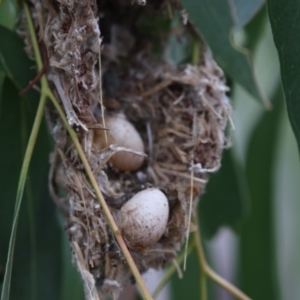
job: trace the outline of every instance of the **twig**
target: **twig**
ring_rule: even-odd
[[[206,262],[202,245],[201,237],[200,236],[200,232],[199,221],[197,213],[195,213],[194,220],[196,227],[197,225],[197,229],[194,235],[194,242],[196,246],[196,251],[199,263],[200,269],[200,288],[201,300],[207,300],[207,287],[206,272],[205,268],[206,264]]]
[[[102,71],[101,54],[101,42],[99,45],[99,54],[98,58],[99,66],[99,89],[100,103],[102,114],[102,125],[105,129],[106,126],[105,121],[105,109],[103,103],[103,98],[102,81]],[[104,131],[105,141],[106,145],[108,143],[107,132],[108,131]]]
[[[29,91],[41,78],[45,73],[47,68],[47,66],[45,63],[42,68],[38,73],[35,78],[31,81],[30,82],[23,90],[19,92],[19,95],[22,95]]]
[[[153,294],[153,298],[155,299],[159,294],[168,282],[173,274],[177,271],[177,269],[175,265],[173,263],[168,269],[165,274],[165,275],[157,287]],[[185,251],[183,251],[177,258],[176,260],[179,266],[182,262],[183,262],[185,254]],[[194,241],[193,241],[189,244],[187,252],[189,255],[193,249],[195,245]]]
[[[168,86],[172,83],[172,80],[168,79],[160,83],[153,88],[152,88],[149,90],[145,92],[140,96],[142,97],[146,97],[151,95],[161,90],[162,89],[166,88]]]
[[[195,233],[195,242],[197,254],[199,262],[201,269],[205,275],[214,281],[225,289],[237,298],[241,300],[252,300],[249,297],[233,285],[219,275],[213,270],[211,268],[208,264],[206,260],[202,244],[201,237],[200,229],[199,220],[197,212],[196,211],[194,216],[195,222],[196,225],[197,223],[197,230]],[[205,289],[206,291],[206,286]],[[207,298],[202,298],[205,299]]]
[[[20,92],[19,91],[19,95],[23,95],[24,94],[32,88],[41,78],[46,72],[47,68],[49,64],[47,50],[45,45],[42,40],[42,42],[41,43],[43,55],[43,65],[41,69],[39,71],[35,78]]]
[[[200,270],[200,290],[201,300],[207,300],[208,296],[207,298],[207,278],[205,272],[201,267]]]
[[[192,177],[188,175],[180,172],[172,171],[174,170],[169,170],[164,168],[160,168],[162,172],[166,173],[167,174],[178,176],[186,179],[190,179]],[[193,177],[193,181],[200,183],[205,183],[208,181],[200,178],[194,177]]]
[[[188,247],[189,236],[190,232],[190,228],[192,212],[193,195],[194,181],[194,171],[192,168],[191,173],[190,191],[190,200],[189,204],[188,219],[188,223],[186,235],[186,239],[184,255],[184,272],[186,269],[187,251]]]
[[[196,38],[196,40],[195,38],[193,42],[192,57],[192,64],[197,66],[199,64],[200,54],[200,43],[198,38]]]

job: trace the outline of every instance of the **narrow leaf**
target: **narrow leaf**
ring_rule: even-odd
[[[235,25],[234,28],[235,30],[241,29],[251,20],[263,5],[265,1],[265,0],[231,0],[233,1],[228,1],[229,4],[233,15]]]
[[[195,27],[198,32],[204,39],[211,49],[217,62],[231,78],[239,83],[251,94],[258,99],[261,99],[265,104],[265,106],[269,106],[268,100],[263,95],[256,81],[253,71],[252,64],[249,57],[249,53],[244,49],[237,49],[232,43],[231,31],[234,24],[228,1],[220,0],[182,0],[182,4],[186,9],[189,15],[189,19]]]
[[[297,140],[298,146],[300,152],[300,71],[300,37],[299,33],[300,27],[300,17],[299,13],[300,7],[300,2],[295,0],[267,0],[268,7],[268,11],[274,38],[275,44],[277,48],[279,56],[281,68],[281,74],[288,114],[291,124]]]
[[[78,272],[72,264],[72,260],[69,240],[66,233],[64,233],[63,236],[62,248],[63,254],[63,258],[62,281],[62,288],[60,300],[70,300],[68,299],[77,300],[84,300],[84,293],[82,281]]]
[[[207,237],[214,235],[221,226],[228,225],[235,228],[246,214],[247,201],[249,201],[247,191],[245,174],[243,169],[234,155],[233,150],[230,150],[225,152],[222,161],[222,166],[218,173],[212,174],[204,195],[201,197],[199,207],[200,218],[204,232]]]
[[[4,83],[5,78],[5,74],[2,70],[1,72],[1,65],[0,67],[0,95],[2,94],[3,83]],[[0,97],[0,114],[1,112],[1,102],[2,98]]]
[[[200,291],[200,273],[199,268],[200,268],[195,251],[194,251],[187,257],[187,263],[186,270],[183,275],[182,279],[179,278],[177,273],[174,274],[171,279],[172,292],[171,299],[176,300],[180,300],[188,298],[190,300],[194,300],[199,299]]]
[[[0,25],[1,25],[11,30],[14,28],[17,15],[16,6],[16,4],[14,0],[2,0],[4,1],[0,2]]]
[[[18,89],[20,91],[28,85],[31,80],[35,78],[36,74],[35,70],[31,67],[35,65],[34,62],[30,61],[24,49],[24,44],[17,34],[4,27],[0,25],[0,64],[6,74],[13,82]],[[37,96],[37,91],[31,90],[24,96],[31,99]]]
[[[12,273],[10,300],[47,300],[58,299],[61,285],[61,255],[60,247],[61,241],[61,229],[58,225],[55,206],[48,194],[48,172],[49,166],[48,159],[51,148],[50,139],[45,123],[43,123],[41,129],[33,155],[33,160],[27,178],[23,201],[18,220],[18,230],[16,239],[14,259],[14,267]],[[14,210],[14,201],[18,178],[18,174],[22,165],[22,161],[35,114],[36,107],[31,106],[32,102],[27,102],[18,95],[18,91],[7,77],[3,89],[3,94],[0,94],[0,101],[2,100],[2,108],[0,112],[0,133],[1,139],[6,141],[1,146],[0,169],[0,192],[2,199],[0,203],[0,286],[1,286],[4,274]]]
[[[1,196],[0,207],[0,264],[1,282],[3,279],[5,268],[6,257],[11,228],[14,205],[13,201],[17,184],[17,179],[14,172],[19,172],[22,161],[21,159],[22,153],[22,147],[20,126],[21,114],[20,103],[17,102],[18,97],[12,83],[7,79],[4,84],[3,94],[0,94],[1,98],[2,108],[0,112],[0,132],[1,140],[6,142],[1,143],[0,170],[1,168],[0,177],[0,192]],[[4,98],[11,97],[10,101],[2,101],[3,96]]]
[[[257,47],[259,42],[263,36],[265,32],[264,30],[265,26],[268,21],[267,12],[266,6],[263,6],[251,21],[245,26],[244,30],[246,37],[245,47],[251,51],[251,53],[254,53]],[[258,68],[256,71],[259,72]]]
[[[20,175],[17,191],[15,206],[12,228],[9,245],[7,261],[6,262],[6,266],[1,296],[1,300],[8,300],[10,293],[11,280],[13,260],[13,256],[15,245],[16,236],[18,220],[25,184],[29,166],[33,151],[37,136],[40,126],[42,120],[45,103],[46,99],[42,98],[40,102],[32,130],[24,158]]]
[[[244,223],[241,231],[240,248],[241,272],[240,276],[244,292],[249,295],[251,299],[260,300],[270,299],[274,300],[278,299],[278,286],[276,269],[274,231],[274,218],[273,214],[274,208],[274,198],[273,173],[274,161],[276,150],[277,137],[279,132],[279,119],[282,108],[282,95],[280,91],[276,96],[273,102],[274,109],[270,112],[265,112],[262,117],[255,130],[250,141],[247,157],[247,177],[251,200],[250,207],[251,211],[249,217]]]

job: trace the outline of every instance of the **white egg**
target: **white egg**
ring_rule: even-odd
[[[98,131],[99,139],[100,137],[101,148],[107,147],[111,144],[116,144],[119,146],[129,148],[136,151],[140,152],[144,152],[144,144],[139,133],[137,131],[134,126],[121,115],[117,115],[115,116],[109,116],[105,118],[105,125],[107,129],[108,127],[107,134],[107,143],[106,143],[104,131]],[[144,161],[144,157],[132,153],[120,151],[112,156],[110,160],[115,167],[122,171],[134,171],[140,168]]]
[[[169,214],[169,206],[167,197],[159,189],[153,188],[149,188],[139,192],[135,195],[123,205],[118,216],[118,224],[122,234],[129,246],[134,247],[139,247],[143,248],[155,243],[162,237],[167,225]]]

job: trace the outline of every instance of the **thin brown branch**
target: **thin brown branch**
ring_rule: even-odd
[[[19,92],[19,95],[22,95],[29,91],[42,77],[45,74],[48,67],[48,60],[46,48],[44,44],[42,43],[41,42],[41,47],[43,55],[43,66],[39,71],[35,78],[31,81],[30,82],[23,90]]]
[[[195,239],[197,254],[200,266],[203,271],[205,275],[225,289],[232,294],[232,295],[241,300],[252,300],[249,297],[232,284],[223,278],[214,271],[208,264],[206,260],[202,244],[201,236],[201,232],[200,228],[198,215],[196,211],[194,218],[195,224],[197,224],[197,230],[195,233]]]
[[[162,89],[166,88],[168,86],[172,83],[172,80],[168,80],[170,79],[166,80],[160,83],[153,88],[152,88],[149,90],[141,94],[143,95],[140,96],[145,97],[146,97],[156,93]]]

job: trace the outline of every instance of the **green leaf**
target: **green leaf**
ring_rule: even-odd
[[[36,74],[35,70],[31,67],[35,65],[34,61],[30,61],[27,55],[24,50],[24,44],[17,34],[0,25],[0,64],[3,68],[5,73],[13,82],[18,89],[20,91],[28,85],[31,80],[35,78]],[[37,92],[31,89],[30,91],[25,94],[25,98],[31,99],[37,96]]]
[[[77,300],[84,300],[84,293],[82,280],[78,272],[72,264],[71,262],[72,260],[69,240],[66,233],[64,233],[63,236],[62,249],[63,247],[63,259],[62,282],[62,290],[60,300],[70,300],[68,299]]]
[[[297,144],[285,109],[281,113],[279,141],[277,147],[276,163],[274,175],[275,187],[274,191],[276,206],[275,210],[276,220],[274,226],[276,233],[276,251],[279,273],[279,284],[281,292],[281,299],[299,299],[299,285],[300,271],[299,248],[300,244],[299,225],[299,218],[300,204],[299,200],[300,192],[299,177],[300,179],[299,154]]]
[[[9,0],[5,0],[1,2],[0,3],[0,25],[1,25],[8,28],[8,29],[12,29],[14,25],[16,16],[16,13],[14,4]],[[4,69],[0,60],[0,96],[2,93],[2,88],[5,77],[5,74]],[[0,111],[1,109],[1,101],[0,103]]]
[[[13,3],[16,1],[10,0],[2,0],[4,1],[0,2],[0,25],[1,25],[11,30],[14,28],[15,23],[17,15],[16,7],[16,3]]]
[[[27,178],[22,208],[18,220],[19,229],[17,233],[14,260],[14,267],[12,274],[10,300],[35,300],[42,299],[47,300],[58,299],[61,284],[61,253],[60,249],[61,239],[61,229],[58,225],[55,206],[48,195],[48,158],[51,145],[45,122],[43,123],[41,129],[33,155],[32,163]],[[0,113],[0,135],[5,142],[1,145],[0,170],[0,192],[3,199],[0,203],[0,211],[6,211],[0,219],[0,270],[2,282],[6,262],[14,211],[14,201],[18,180],[18,174],[20,170],[28,138],[29,130],[32,126],[36,109],[19,96],[16,89],[10,80],[6,79],[1,97],[2,103],[2,109]]]
[[[13,261],[13,257],[15,246],[16,237],[18,221],[19,214],[23,196],[25,184],[32,155],[37,136],[41,123],[43,115],[46,98],[42,98],[39,104],[31,134],[28,143],[23,161],[19,180],[17,190],[14,214],[11,234],[9,242],[8,255],[7,259],[1,296],[1,300],[7,300],[9,299],[11,283],[12,269]],[[6,100],[4,103],[13,101],[13,99]],[[14,114],[14,110],[10,111],[10,116]],[[3,124],[3,127],[6,128],[7,124]],[[13,97],[18,98],[19,97]],[[13,149],[10,150],[13,151]]]
[[[251,21],[245,26],[244,31],[246,36],[246,40],[245,47],[251,51],[251,53],[255,52],[260,40],[265,32],[264,27],[265,29],[265,23],[269,22],[268,21],[267,12],[266,6],[263,6]],[[255,71],[259,72],[258,67]]]
[[[14,208],[14,204],[13,200],[15,196],[15,192],[17,184],[16,172],[19,172],[20,166],[22,162],[21,158],[22,156],[22,137],[20,127],[21,129],[21,110],[19,98],[14,87],[10,81],[6,80],[1,98],[2,108],[0,114],[0,133],[1,139],[6,142],[1,143],[0,170],[1,168],[0,177],[0,190],[1,196],[0,207],[0,211],[5,213],[1,214],[0,223],[0,277],[2,282],[4,274],[6,258],[7,258],[7,253],[6,253],[10,235],[12,220],[12,216]],[[11,99],[10,101],[2,101],[2,98]]]
[[[232,15],[227,1],[221,0],[182,0],[182,3],[188,12],[189,18],[197,31],[204,39],[211,49],[214,55],[214,57],[223,70],[234,80],[241,84],[248,92],[258,99],[260,99],[264,102],[266,106],[269,106],[268,100],[263,95],[256,81],[253,71],[252,64],[249,57],[249,53],[244,49],[238,49],[233,45],[232,40],[231,33],[233,25]]]
[[[34,221],[35,226],[34,230],[36,243],[36,251],[31,253],[35,258],[36,267],[35,274],[36,272],[35,283],[37,289],[36,300],[42,299],[45,300],[59,299],[60,291],[62,287],[62,260],[63,256],[61,252],[62,242],[62,230],[63,224],[59,225],[57,209],[55,205],[50,197],[48,187],[49,159],[49,154],[53,147],[52,137],[50,137],[46,123],[42,122],[35,148],[33,153],[32,160],[26,185],[31,184],[32,194],[32,213],[34,217]],[[36,109],[29,107],[31,118],[33,122]],[[12,293],[13,295],[15,290],[13,287]],[[34,265],[30,267],[33,269]],[[17,272],[15,267],[15,273]]]
[[[287,106],[288,115],[298,143],[299,150],[300,152],[300,74],[300,37],[299,33],[300,27],[300,17],[299,13],[300,5],[300,1],[290,0],[283,1],[281,0],[268,0],[268,11],[276,47],[278,51],[280,61],[282,82]]]
[[[172,292],[171,299],[176,300],[180,300],[188,298],[190,300],[194,300],[199,299],[200,290],[200,280],[199,265],[195,251],[194,251],[187,257],[187,263],[186,270],[183,274],[183,278],[181,280],[176,272],[173,276],[171,280]]]
[[[1,70],[1,65],[0,68],[0,95],[2,94],[2,90],[5,77],[5,73],[2,71]],[[2,99],[0,96],[0,114],[1,112],[1,99]]]
[[[251,297],[251,299],[260,300],[270,299],[274,300],[278,299],[279,295],[276,269],[274,231],[274,194],[273,173],[275,158],[280,116],[283,107],[281,90],[276,96],[273,102],[274,109],[270,112],[265,112],[261,118],[253,133],[248,149],[246,170],[251,201],[250,206],[251,211],[249,217],[244,223],[241,231],[240,250],[241,281],[243,286],[243,291]]]
[[[243,169],[234,154],[233,150],[229,150],[224,152],[221,169],[216,174],[212,174],[209,182],[207,186],[205,194],[201,197],[199,207],[200,218],[203,230],[206,237],[212,237],[222,225],[228,225],[235,228],[246,214],[246,209],[248,201],[249,201],[247,191],[245,174]]]
[[[228,1],[228,2],[230,6],[233,17],[235,24],[234,29],[238,30],[243,28],[255,15],[263,5],[265,1],[266,0],[234,0],[232,1]]]

